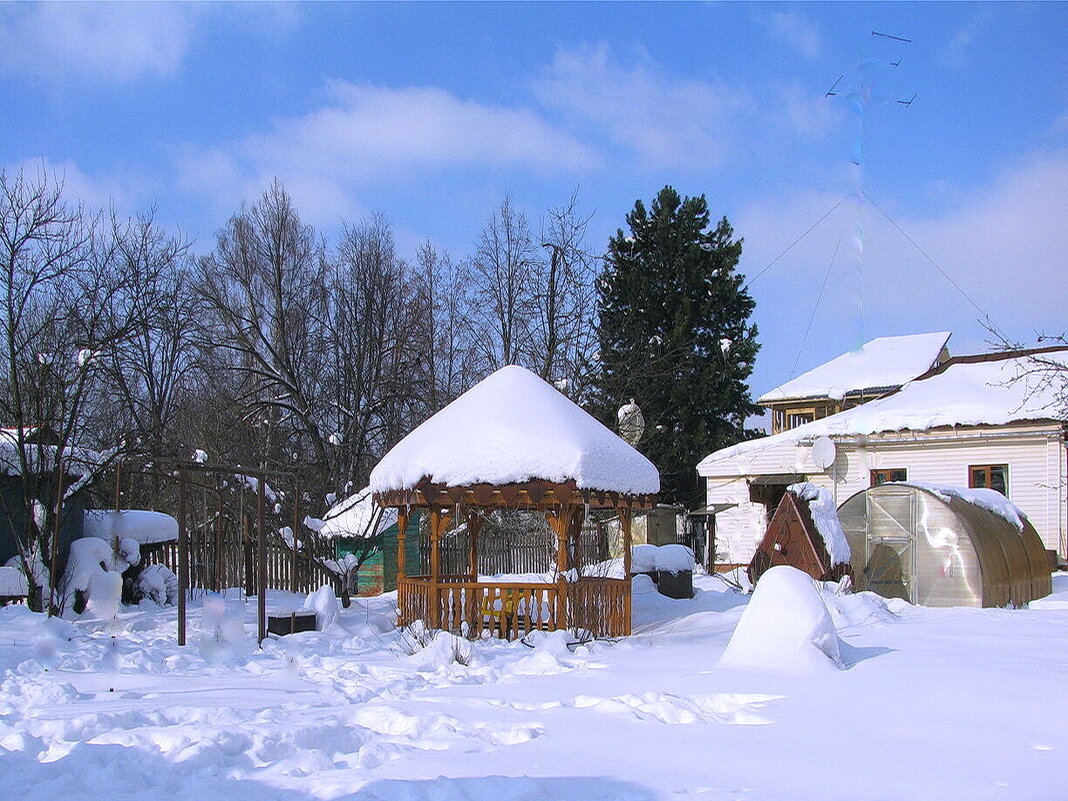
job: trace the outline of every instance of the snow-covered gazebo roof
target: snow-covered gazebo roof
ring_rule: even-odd
[[[591,493],[609,493],[615,496],[651,496],[659,491],[659,474],[654,465],[626,442],[539,377],[522,367],[508,366],[498,370],[416,428],[389,451],[371,473],[369,486],[380,502],[415,502],[414,496],[430,486],[460,502],[460,487],[479,501],[477,488],[506,487],[534,488],[535,494],[561,487],[588,499]],[[540,500],[531,496],[527,501],[537,504]],[[557,491],[555,501],[564,500]]]

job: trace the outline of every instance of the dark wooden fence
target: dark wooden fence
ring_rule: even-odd
[[[545,573],[556,569],[556,537],[547,527],[535,522],[528,530],[508,530],[486,525],[478,537],[478,570],[481,575],[490,575]],[[577,548],[572,551],[571,564],[591,565],[608,560],[608,545],[606,533],[599,523],[591,520],[582,530]],[[443,574],[467,574],[469,539],[465,529],[447,532],[441,544],[441,569]],[[420,539],[420,573],[430,573],[430,553],[428,539],[424,535]]]

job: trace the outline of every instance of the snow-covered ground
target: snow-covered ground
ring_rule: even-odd
[[[190,645],[178,648],[174,608],[127,608],[115,622],[47,620],[20,607],[0,608],[0,797],[21,801],[71,799],[279,799],[542,801],[600,799],[923,799],[1051,799],[1068,797],[1064,775],[1068,746],[1068,574],[1054,577],[1054,595],[1022,610],[927,609],[865,595],[823,595],[841,639],[840,657],[848,668],[797,672],[716,667],[748,600],[711,577],[695,576],[696,598],[678,601],[647,592],[634,595],[635,636],[617,642],[568,647],[564,635],[545,635],[533,649],[521,643],[439,641],[411,656],[412,639],[391,629],[392,596],[358,601],[326,629],[254,645],[255,603],[193,604]],[[304,598],[271,594],[273,608],[296,608]],[[471,664],[452,662],[454,652]]]

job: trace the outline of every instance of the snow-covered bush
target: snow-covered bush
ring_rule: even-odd
[[[455,664],[466,666],[471,665],[472,655],[472,646],[469,640],[446,631],[427,628],[423,622],[417,620],[404,628],[401,633],[400,643],[403,650],[419,668],[433,670]]]
[[[110,616],[115,612],[103,615],[101,610],[117,609],[121,597],[123,572],[140,561],[139,544],[133,539],[123,539],[115,543],[94,537],[84,537],[71,542],[66,569],[61,584],[62,605],[78,613],[82,612],[86,603],[91,600],[92,611],[98,616]],[[105,574],[116,574],[112,578]]]
[[[134,596],[136,600],[147,600],[161,606],[168,605],[176,605],[178,597],[178,584],[177,577],[166,565],[154,564],[145,566],[137,576],[134,587]]]

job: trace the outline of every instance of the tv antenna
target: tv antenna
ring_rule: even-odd
[[[872,36],[882,37],[905,43],[912,43],[913,40],[908,38],[902,37],[896,35],[880,32],[873,30],[872,32]]]

